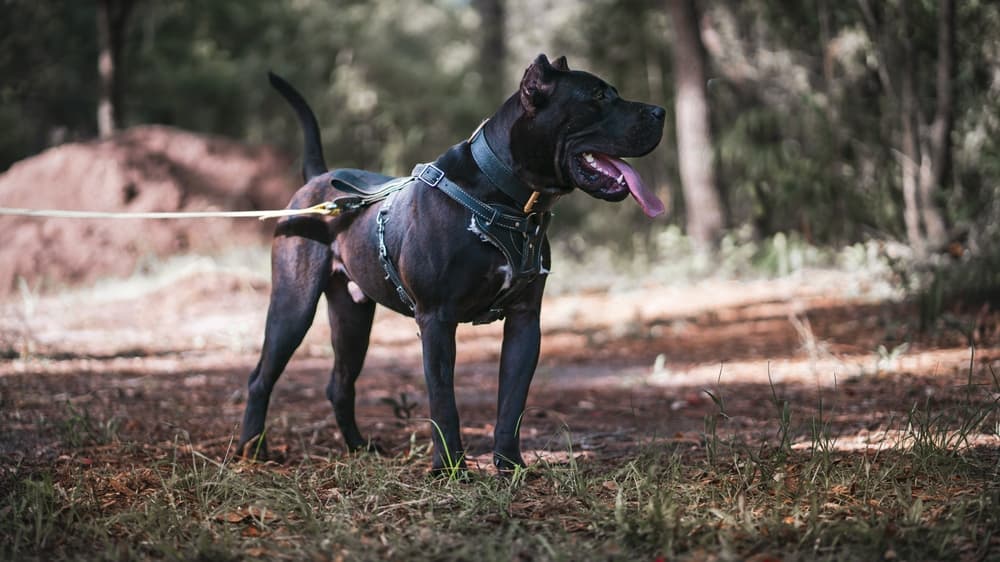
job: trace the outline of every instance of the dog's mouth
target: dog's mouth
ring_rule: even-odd
[[[610,201],[620,201],[631,194],[649,217],[654,217],[664,212],[665,207],[658,197],[646,186],[638,173],[628,164],[619,158],[596,152],[582,152],[573,157],[572,172],[575,182],[582,190],[595,197]]]

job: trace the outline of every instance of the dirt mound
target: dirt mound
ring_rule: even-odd
[[[291,159],[269,147],[250,146],[223,138],[201,135],[161,126],[144,126],[126,130],[108,139],[63,145],[18,163],[0,177],[0,207],[140,212],[147,211],[242,210],[283,208],[295,187]],[[6,241],[0,248],[0,299],[14,291],[21,276],[32,286],[48,287],[89,282],[99,277],[134,273],[140,261],[188,251],[209,251],[266,240],[274,226],[251,219],[141,220],[48,219],[0,217],[0,236]]]

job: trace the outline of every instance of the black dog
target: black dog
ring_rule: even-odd
[[[505,317],[493,463],[502,471],[525,464],[520,452],[520,420],[538,358],[540,341],[539,314],[550,257],[545,233],[554,201],[577,188],[598,199],[621,202],[630,192],[650,217],[663,212],[662,203],[645,187],[636,172],[619,158],[644,156],[660,142],[665,114],[662,107],[624,100],[613,87],[590,73],[569,70],[564,56],[551,63],[541,54],[524,74],[520,87],[470,139],[453,146],[432,164],[417,166],[412,177],[396,179],[358,170],[326,171],[316,119],[301,95],[273,74],[270,81],[295,109],[305,131],[304,174],[307,183],[293,197],[289,208],[304,208],[327,202],[334,217],[298,216],[279,220],[272,249],[272,290],[261,357],[249,380],[249,390],[239,446],[244,457],[264,456],[264,424],[272,388],[310,326],[321,294],[326,294],[335,360],[327,393],[346,444],[352,451],[369,447],[355,421],[355,383],[364,363],[376,302],[416,319],[422,339],[423,362],[433,424],[434,470],[465,467],[453,383],[456,326],[461,322],[487,322]]]

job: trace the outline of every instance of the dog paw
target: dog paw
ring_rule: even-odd
[[[526,469],[527,465],[520,454],[506,455],[496,452],[495,451],[493,459],[493,464],[501,474],[512,474],[519,469]]]
[[[470,470],[466,462],[464,453],[457,453],[455,457],[448,459],[444,457],[435,455],[432,465],[431,474],[436,477],[440,478],[468,480]],[[457,461],[453,460],[457,457]]]
[[[262,435],[258,435],[251,438],[237,447],[237,456],[249,461],[262,462],[269,460],[266,443]]]
[[[453,467],[434,467],[430,470],[429,475],[433,480],[441,480],[467,482],[471,482],[473,474],[463,462],[461,465]]]

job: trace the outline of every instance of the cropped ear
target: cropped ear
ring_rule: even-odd
[[[568,71],[570,70],[568,66],[567,60],[565,56],[559,56],[556,60],[552,62],[552,66],[558,70],[563,71]]]
[[[552,74],[555,69],[544,54],[540,54],[530,66],[526,69],[520,85],[519,93],[522,106],[529,115],[533,115],[546,104],[553,89]]]

